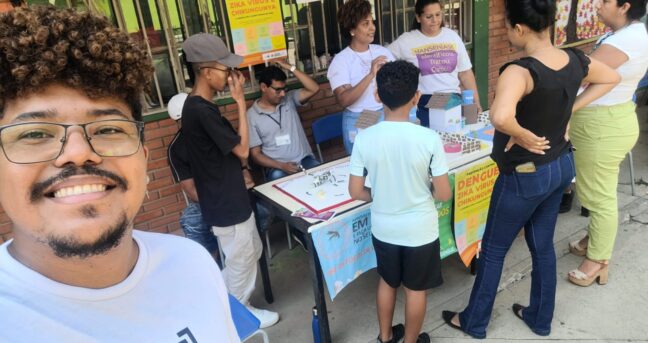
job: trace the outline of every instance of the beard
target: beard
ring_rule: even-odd
[[[116,224],[112,226],[93,242],[80,242],[76,239],[72,237],[59,237],[52,235],[47,238],[47,243],[57,257],[62,258],[77,258],[84,259],[90,257],[104,254],[119,245],[126,232],[129,225],[126,214],[123,214],[121,218]]]

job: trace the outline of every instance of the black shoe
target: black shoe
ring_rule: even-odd
[[[380,338],[379,334],[376,341],[378,343],[396,343],[403,339],[405,333],[405,329],[403,324],[398,324],[392,327],[392,338],[388,341],[383,342]]]
[[[416,343],[429,343],[431,342],[430,338],[428,334],[424,332],[425,333],[421,333],[418,337]]]
[[[522,310],[526,309],[525,308],[525,307],[519,304],[515,303],[512,306],[512,310],[516,317],[517,317],[521,320],[523,320],[522,314]]]
[[[442,317],[445,323],[452,328],[459,330],[463,332],[463,331],[460,326],[456,325],[453,323],[452,322],[453,317],[458,314],[456,313],[458,312],[446,311],[442,311]]]
[[[583,206],[582,208],[581,206],[581,211],[580,215],[584,217],[589,217],[590,213],[590,211],[586,208]]]
[[[565,213],[570,211],[572,207],[573,200],[575,196],[575,192],[571,191],[570,193],[563,193],[562,198],[559,209],[559,213]]]

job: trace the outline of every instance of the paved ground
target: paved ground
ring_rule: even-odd
[[[606,286],[593,285],[585,289],[571,284],[565,278],[568,271],[578,266],[581,259],[568,253],[566,243],[583,235],[588,219],[579,216],[580,205],[576,202],[571,212],[560,215],[555,236],[556,253],[558,258],[558,279],[557,302],[551,335],[546,338],[537,337],[511,312],[510,307],[514,302],[527,303],[530,284],[530,257],[523,238],[519,236],[508,255],[488,334],[487,341],[499,342],[536,341],[597,342],[648,342],[648,255],[646,251],[648,233],[648,107],[640,109],[639,118],[642,129],[640,139],[634,150],[635,177],[639,182],[636,196],[631,196],[627,161],[623,163],[619,185],[620,226],[613,259],[610,266],[610,280]],[[275,299],[274,304],[265,306],[259,286],[252,300],[260,307],[267,307],[281,313],[281,322],[266,330],[272,342],[312,342],[311,323],[311,308],[314,304],[306,253],[299,248],[287,250],[282,226],[278,225],[271,236],[275,256],[269,263]],[[353,283],[328,305],[333,342],[369,342],[377,336],[378,330],[374,300],[377,274],[371,270]],[[428,294],[428,310],[423,328],[432,338],[432,342],[469,342],[473,339],[444,325],[440,316],[442,309],[461,310],[467,302],[474,279],[454,255],[443,261],[444,284]],[[403,294],[399,293],[395,322],[403,322]]]

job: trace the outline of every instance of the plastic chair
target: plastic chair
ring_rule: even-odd
[[[316,120],[312,124],[312,131],[314,139],[317,149],[320,161],[324,162],[320,146],[320,143],[322,143],[338,137],[341,137],[343,133],[342,128],[342,112],[336,113],[325,116]]]
[[[250,338],[256,335],[261,335],[264,343],[270,343],[266,332],[260,329],[260,321],[243,305],[235,298],[232,295],[228,294],[232,318],[241,342],[245,342]]]

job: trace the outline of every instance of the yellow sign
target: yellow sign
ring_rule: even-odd
[[[269,60],[287,56],[286,45],[280,0],[226,0],[227,11],[235,53],[244,57],[241,67],[252,65],[261,64]]]
[[[454,227],[457,249],[464,264],[468,266],[477,253],[485,228],[492,189],[499,172],[495,163],[490,159],[486,161],[479,163],[455,174],[455,200]]]

